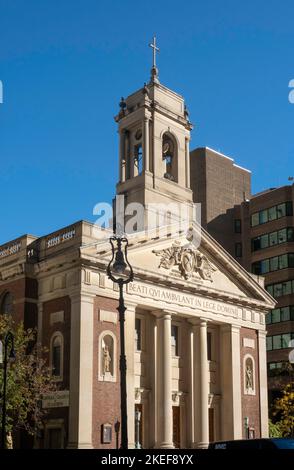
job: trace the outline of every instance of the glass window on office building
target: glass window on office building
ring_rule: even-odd
[[[278,241],[279,244],[283,243],[287,241],[287,229],[285,228],[286,229],[282,229],[278,231],[278,237],[277,235]]]
[[[251,215],[251,224],[252,226],[256,226],[259,225],[259,214],[258,212]]]
[[[277,335],[273,336],[273,350],[277,350],[282,348],[281,335]]]
[[[289,348],[290,346],[291,337],[291,333],[288,333],[281,335],[281,347],[284,348]]]
[[[234,222],[234,229],[235,233],[241,233],[242,229],[241,223],[241,219],[235,219]]]
[[[267,336],[266,339],[266,347],[267,351],[269,351],[273,349],[273,345],[272,336]]]
[[[283,269],[288,267],[288,255],[286,254],[279,256],[279,264],[278,269]]]
[[[274,232],[269,234],[269,246],[274,246],[278,244],[278,239],[277,232]]]
[[[294,229],[293,227],[289,227],[287,230],[287,241],[294,241]]]
[[[268,220],[271,221],[276,219],[277,217],[277,210],[276,206],[269,208],[268,210]]]
[[[260,211],[259,216],[259,220],[260,224],[262,224],[268,222],[268,210],[262,210],[264,211]]]
[[[290,319],[290,306],[285,306],[287,307],[281,307],[280,310],[280,321],[289,321]]]
[[[286,204],[284,203],[277,205],[277,218],[280,218],[286,216]]]
[[[270,259],[270,271],[275,271],[279,269],[279,257],[277,256]]]
[[[263,248],[267,248],[269,245],[269,238],[268,234],[267,234],[260,236],[260,243],[261,249]]]
[[[271,322],[273,323],[277,323],[281,321],[280,314],[280,310],[278,307],[277,309],[273,309],[271,313]]]

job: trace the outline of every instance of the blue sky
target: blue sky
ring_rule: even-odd
[[[128,95],[148,81],[151,64],[151,51],[148,44],[155,32],[160,49],[158,60],[161,83],[184,95],[195,127],[190,148],[209,146],[234,158],[237,164],[253,170],[253,192],[287,183],[288,176],[293,175],[294,137],[294,104],[288,103],[289,81],[294,78],[294,1],[252,0],[245,1],[215,0],[178,2],[174,0],[141,1],[127,0],[0,0],[0,76],[4,89],[4,103],[0,105],[0,200],[1,206],[0,229],[0,244],[24,233],[42,235],[80,219],[94,220],[93,207],[97,202],[110,201],[114,195],[118,169],[118,138],[113,117],[117,112],[120,97]]]

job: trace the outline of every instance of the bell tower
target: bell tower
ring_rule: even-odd
[[[192,206],[192,192],[190,188],[190,177],[189,150],[190,132],[192,128],[183,97],[163,85],[159,81],[158,70],[156,64],[156,54],[159,50],[154,36],[151,46],[153,50],[153,63],[150,81],[137,91],[126,98],[122,98],[120,102],[120,110],[115,119],[118,124],[120,146],[119,165],[119,181],[117,185],[117,195],[125,195],[125,205],[134,202],[141,203],[146,209],[150,203],[168,204],[173,203],[184,203]]]

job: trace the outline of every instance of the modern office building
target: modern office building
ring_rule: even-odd
[[[294,347],[294,317],[294,220],[293,215],[294,193],[294,184],[276,188],[272,188],[254,195],[250,195],[250,173],[246,170],[239,169],[230,158],[209,149],[197,149],[191,152],[191,186],[194,196],[194,201],[202,203],[203,222],[207,229],[245,269],[258,276],[264,276],[266,289],[277,300],[277,305],[267,317],[267,352],[269,393],[270,403],[278,395],[281,387],[292,379],[289,361],[289,353]]]

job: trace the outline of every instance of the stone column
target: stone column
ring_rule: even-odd
[[[153,316],[151,320],[152,336],[151,340],[152,360],[151,369],[150,369],[152,389],[151,394],[150,407],[148,416],[150,421],[149,434],[148,439],[151,447],[157,448],[159,440],[158,425],[158,395],[159,391],[158,380],[158,339],[159,319]]]
[[[125,170],[125,179],[127,179],[131,177],[131,170],[130,151],[130,136],[129,131],[125,131],[124,136],[125,134],[124,141],[124,156],[125,166],[124,164]]]
[[[70,396],[69,419],[69,437],[68,448],[92,448],[92,407],[93,385],[93,351],[94,341],[93,326],[94,314],[93,307],[94,295],[80,293],[71,297],[71,318],[70,351]]]
[[[188,373],[189,375],[188,406],[188,442],[192,448],[195,442],[194,435],[194,414],[195,412],[194,405],[195,385],[194,387],[195,373],[194,348],[194,327],[190,324],[188,324],[190,328],[188,334],[189,339],[188,352],[189,356],[188,365],[189,369]]]
[[[268,437],[268,399],[267,376],[267,372],[266,349],[266,330],[258,330],[258,341],[259,363],[259,371],[260,403],[261,437],[264,438]],[[257,394],[257,388],[256,391]]]
[[[126,171],[125,152],[125,132],[124,130],[120,130],[119,137],[120,135],[120,160],[119,158],[120,165],[119,172],[120,178],[120,182],[124,182],[126,178]]]
[[[38,305],[38,321],[37,338],[38,348],[42,345],[42,341],[43,325],[43,302],[39,302]]]
[[[128,444],[129,448],[135,448],[135,432],[134,428],[135,418],[134,412],[135,406],[135,360],[134,362],[135,356],[135,305],[126,302],[125,323],[125,347],[127,366],[127,374],[126,378],[127,384],[127,403],[128,425]]]
[[[144,132],[143,151],[143,158],[144,160],[143,171],[149,171],[149,119],[150,118],[146,117],[144,119]]]
[[[200,333],[199,337],[200,343],[200,402],[201,406],[200,415],[200,441],[198,444],[198,448],[207,448],[209,441],[209,429],[208,406],[209,382],[209,375],[207,353],[207,321],[201,319],[200,324]]]
[[[161,428],[159,447],[162,448],[173,448],[173,427],[172,404],[172,368],[171,345],[171,314],[165,313],[161,319],[160,324],[161,330],[161,334],[158,339],[162,342],[159,375],[159,383],[161,383],[161,390],[158,408],[158,423]]]
[[[189,139],[187,136],[185,139],[185,148],[186,166],[186,187],[189,188],[190,188],[190,162],[189,145]]]
[[[200,383],[200,350],[199,329],[199,325],[193,323],[192,328],[192,358],[193,356],[191,375],[193,388],[192,389],[193,396],[192,394],[193,408],[192,406],[193,418],[192,447],[197,448],[201,438],[200,426],[201,420],[200,414],[201,410]]]
[[[240,327],[237,325],[225,325],[221,327],[220,349],[221,355],[220,365],[221,363],[221,383],[222,405],[221,414],[222,412],[221,435],[221,439],[225,440],[236,439],[242,439],[242,411],[241,380],[240,347]]]

